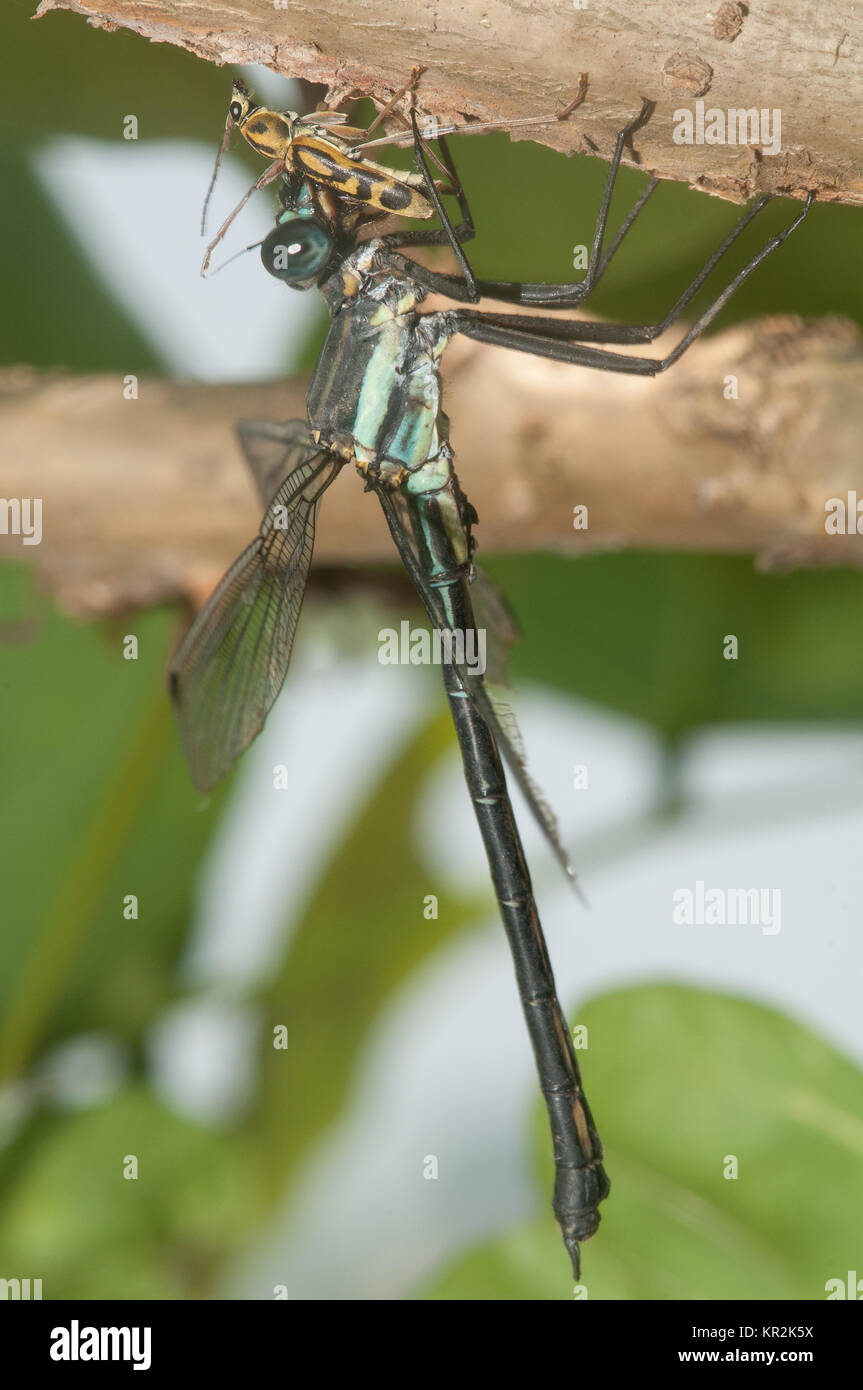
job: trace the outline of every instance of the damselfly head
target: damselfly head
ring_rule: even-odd
[[[281,216],[274,227],[261,244],[261,260],[267,272],[295,288],[306,289],[316,283],[328,263],[333,251],[333,240],[323,225],[311,217],[288,213]]]

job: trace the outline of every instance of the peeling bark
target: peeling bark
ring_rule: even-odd
[[[617,131],[638,111],[645,96],[657,104],[651,118],[636,138],[637,159],[643,169],[740,203],[757,191],[801,197],[814,188],[822,201],[863,202],[863,8],[853,0],[759,0],[758,6],[725,2],[685,8],[674,0],[611,6],[583,0],[445,0],[419,7],[413,0],[329,0],[324,4],[245,0],[42,0],[38,15],[60,8],[75,11],[102,28],[126,27],[153,41],[175,43],[213,63],[261,63],[280,73],[320,83],[387,94],[403,85],[415,64],[427,65],[419,90],[419,110],[443,122],[474,120],[507,123],[560,110],[573,97],[581,71],[590,74],[589,97],[572,119],[531,130],[529,138],[566,152],[589,150],[609,156]],[[700,101],[706,110],[781,113],[781,149],[765,154],[771,143],[675,144],[675,111],[695,109]]]

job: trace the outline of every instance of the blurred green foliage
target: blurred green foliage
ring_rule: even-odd
[[[147,1035],[184,991],[179,965],[187,942],[194,884],[230,788],[202,806],[190,788],[167,713],[162,673],[177,630],[174,614],[135,615],[141,659],[120,660],[118,633],[53,613],[8,566],[0,572],[2,750],[0,866],[6,928],[0,939],[0,1076],[19,1080],[27,1103],[0,1156],[0,1276],[40,1274],[48,1297],[207,1297],[226,1267],[270,1218],[306,1153],[339,1114],[375,1021],[395,992],[447,938],[476,922],[489,904],[454,895],[422,932],[412,930],[419,868],[410,829],[426,777],[452,741],[443,710],[395,754],[329,862],[275,976],[256,996],[261,1028],[255,1094],[231,1130],[210,1130],[174,1115],[148,1084]],[[592,1298],[823,1297],[823,1282],[859,1259],[846,1216],[861,1204],[860,1154],[848,1139],[861,1109],[861,1075],[831,1049],[775,1013],[731,999],[658,984],[612,994],[583,1011],[592,1028],[587,1087],[607,1140],[614,1193],[587,1259]],[[515,672],[650,722],[672,743],[706,723],[751,720],[857,720],[863,686],[862,577],[846,571],[761,576],[745,558],[625,553],[570,560],[545,556],[492,557],[488,567],[526,621]],[[115,141],[127,112],[139,115],[142,139],[219,139],[230,73],[123,32],[106,34],[63,12],[29,24],[30,0],[12,0],[0,17],[7,99],[0,162],[10,213],[0,223],[0,360],[80,370],[158,370],[154,353],[83,262],[34,180],[27,160],[39,143],[61,132]],[[474,259],[478,272],[497,277],[569,279],[573,244],[588,241],[606,166],[494,135],[455,142],[480,231]],[[646,323],[669,304],[738,216],[732,207],[671,185],[658,191],[590,307],[605,315]],[[858,212],[818,206],[799,232],[732,300],[717,326],[766,312],[863,315]],[[566,1298],[565,1262],[550,1215],[539,1226],[466,1256],[421,1292],[432,1297]],[[110,1099],[74,1114],[40,1103],[39,1070],[52,1046],[93,1031],[122,1043],[129,1073]],[[749,1181],[724,1182],[715,1155],[737,1151]],[[290,1068],[269,1043],[274,1023],[291,1020]],[[724,663],[719,638],[736,631],[747,660]],[[147,1182],[122,1180],[123,1155],[138,1153]],[[788,220],[790,204],[770,209],[754,236]],[[143,904],[140,921],[123,918],[123,897],[133,890]],[[547,1161],[537,1182],[537,1212],[547,1209]],[[620,207],[641,184],[637,173],[624,173]]]
[[[613,1188],[597,1235],[585,1250],[585,1280],[591,1299],[824,1299],[826,1282],[859,1266],[860,1215],[849,1212],[848,1195],[859,1193],[863,1134],[863,1075],[831,1047],[775,1011],[724,995],[660,984],[613,992],[594,1002],[579,1016],[589,1030],[590,1089],[602,1097],[602,1133]],[[467,1255],[421,1293],[422,1297],[509,1299],[572,1297],[555,1276],[555,1232],[548,1220]],[[542,1184],[552,1183],[546,1136],[537,1129]],[[730,1154],[738,1161],[734,1177],[727,1161]]]

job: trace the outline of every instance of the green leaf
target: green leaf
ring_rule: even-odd
[[[171,1299],[201,1297],[226,1250],[246,1229],[255,1212],[255,1155],[240,1137],[197,1127],[177,1117],[140,1089],[131,1087],[110,1103],[79,1114],[55,1116],[41,1123],[36,1142],[28,1145],[10,1174],[7,1170],[5,1198],[0,1219],[0,1251],[6,1276],[41,1277],[44,1298],[112,1299],[117,1298]],[[137,1161],[137,1177],[128,1176],[131,1156]]]
[[[612,1193],[603,1206],[600,1230],[583,1249],[583,1280],[591,1299],[824,1299],[826,1282],[859,1267],[863,1180],[863,1073],[824,1041],[781,1014],[758,1004],[682,987],[659,985],[618,991],[598,999],[578,1016],[588,1024],[590,1047],[581,1056],[585,1085],[604,1143]],[[463,1256],[419,1295],[437,1299],[569,1299],[574,1294],[567,1258],[550,1214],[535,1225]],[[551,1192],[552,1175],[546,1117],[536,1121],[542,1144],[538,1204]],[[737,1160],[737,1177],[725,1177],[731,1155]]]
[[[32,637],[7,650],[4,680],[4,775],[0,782],[0,817],[16,834],[0,838],[0,871],[8,930],[0,935],[0,1076],[11,1077],[26,1069],[51,1040],[106,1026],[128,1040],[137,1038],[154,1013],[175,990],[174,971],[185,938],[195,877],[221,802],[217,797],[202,810],[186,775],[169,712],[163,672],[176,628],[166,611],[139,615],[114,631],[71,620],[43,607]],[[0,612],[9,631],[18,576],[11,567],[0,568]],[[122,636],[127,631],[139,637],[139,660],[124,660]],[[130,894],[138,898],[138,918],[124,916],[124,901]]]
[[[863,575],[858,571],[838,570],[769,574],[756,573],[750,558],[633,552],[627,554],[565,558],[533,555],[479,558],[511,602],[516,617],[525,614],[523,637],[511,654],[513,671],[647,720],[673,737],[700,725],[740,721],[832,719],[859,720],[863,670],[863,644],[851,639],[863,604]],[[729,632],[739,636],[739,660],[723,660],[723,636]]]

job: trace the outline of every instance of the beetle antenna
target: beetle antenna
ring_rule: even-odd
[[[228,266],[234,261],[248,252],[262,246],[265,237],[258,241],[238,250],[216,267],[209,271],[206,278],[210,278],[214,275]]]
[[[234,122],[229,112],[223,137],[218,150],[213,171],[206,194],[202,210],[201,221],[201,236],[206,235],[206,224],[209,205],[223,156],[229,141]]]

